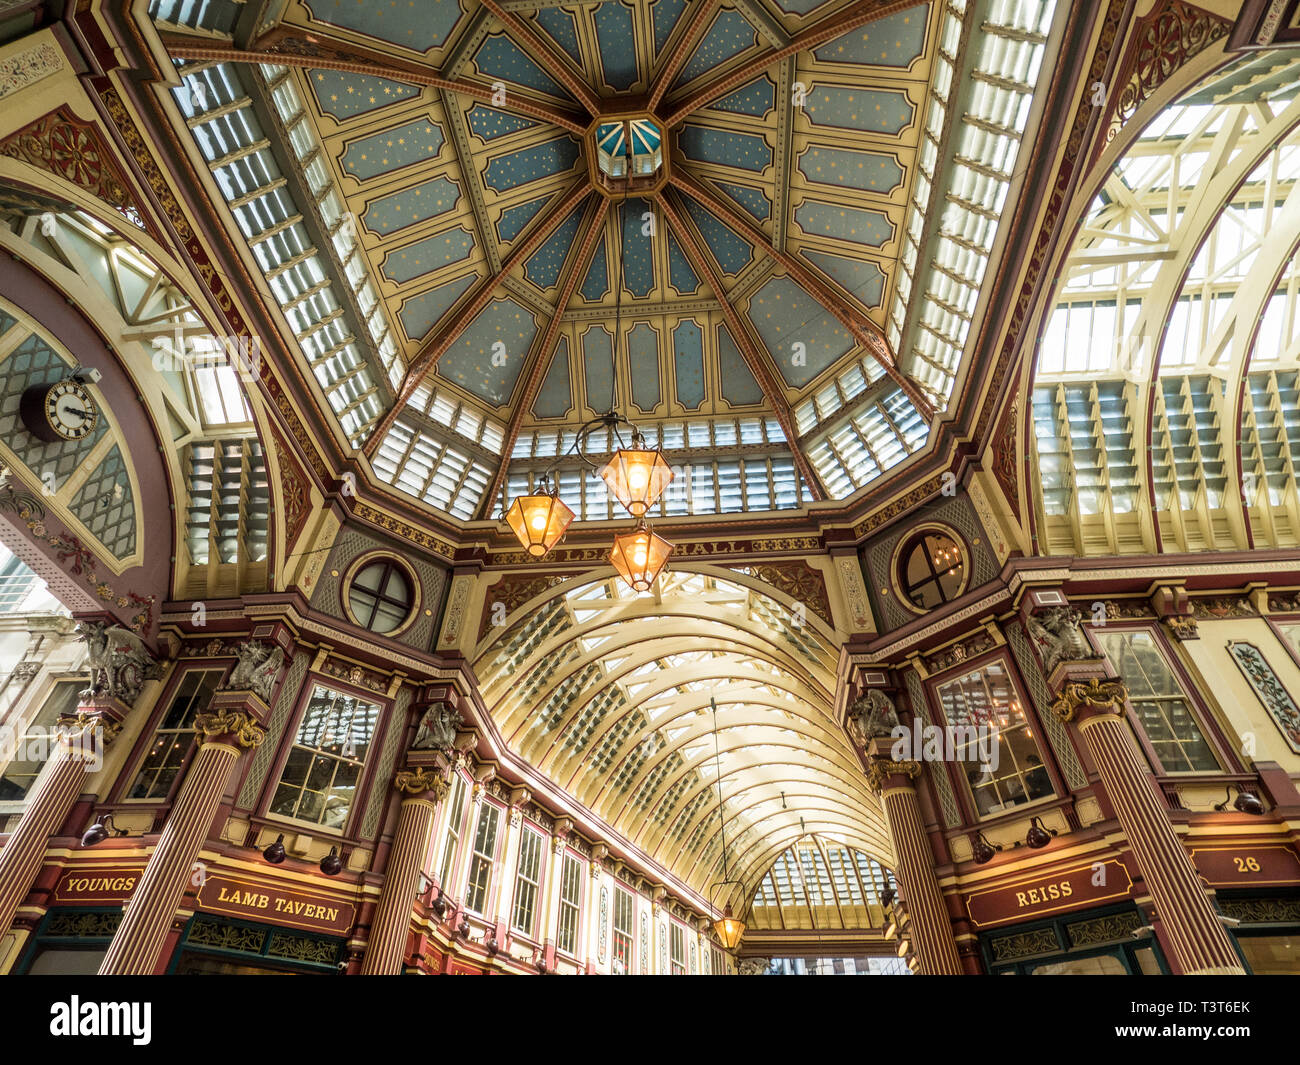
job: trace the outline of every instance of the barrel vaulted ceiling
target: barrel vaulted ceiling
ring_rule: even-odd
[[[178,67],[172,98],[209,168],[232,227],[262,267],[270,296],[346,436],[382,480],[456,519],[492,518],[570,443],[575,426],[613,410],[632,418],[689,473],[658,507],[661,514],[768,511],[847,497],[925,448],[933,413],[945,408],[963,367],[967,335],[1034,93],[1055,3],[1033,0],[892,3],[858,0],[677,0],[534,3],[463,0],[379,3],[297,0],[262,6],[259,26],[232,0],[152,0],[148,12]],[[601,189],[595,164],[596,125],[634,116],[641,143],[662,143],[665,166],[647,190]],[[571,459],[559,464],[559,490],[584,519],[615,516],[598,478]]]

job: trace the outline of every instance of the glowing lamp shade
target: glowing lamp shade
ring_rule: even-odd
[[[738,946],[746,928],[745,923],[734,917],[730,905],[725,908],[722,917],[713,922],[713,926],[724,948],[729,951],[735,950]]]
[[[641,518],[659,498],[674,476],[659,449],[620,448],[599,473],[610,491],[634,517]]]
[[[611,563],[626,582],[637,592],[648,591],[665,565],[673,549],[672,543],[651,532],[644,522],[631,532],[616,535],[608,557]]]
[[[540,558],[546,554],[561,538],[574,517],[574,511],[555,496],[545,493],[516,497],[506,515],[506,519],[515,535],[529,555]]]

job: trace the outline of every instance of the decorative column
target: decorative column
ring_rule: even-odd
[[[154,973],[171,925],[232,774],[241,754],[260,745],[267,734],[261,723],[270,713],[262,694],[249,690],[215,692],[206,712],[196,716],[194,728],[202,739],[158,842],[128,904],[122,920],[98,972],[102,975],[146,975]]]
[[[891,740],[874,738],[868,746],[868,782],[881,797],[896,858],[895,873],[908,909],[915,952],[922,975],[960,975],[962,971],[949,916],[934,870],[933,855],[925,829],[913,780],[920,776],[921,765],[915,760],[896,761],[887,756]]]
[[[1156,906],[1157,917],[1163,927],[1176,971],[1191,975],[1244,975],[1244,968],[1187,853],[1168,818],[1164,804],[1148,774],[1126,719],[1128,692],[1120,679],[1094,676],[1066,681],[1051,708],[1061,719],[1078,727]]]
[[[0,935],[9,929],[20,905],[31,889],[40,868],[50,839],[64,822],[81,791],[87,774],[98,769],[107,745],[120,731],[129,706],[115,697],[96,695],[81,703],[74,714],[60,718],[55,731],[56,748],[27,801],[22,817],[0,854]]]
[[[444,764],[418,766],[402,770],[396,775],[394,786],[403,795],[398,825],[385,869],[385,881],[369,932],[369,939],[362,967],[362,975],[392,975],[400,973],[409,931],[414,900],[416,896],[421,864],[428,849],[438,805],[445,799],[450,784]]]

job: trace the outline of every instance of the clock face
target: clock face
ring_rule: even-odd
[[[46,394],[44,408],[49,425],[58,436],[68,440],[76,440],[84,437],[94,429],[98,421],[99,414],[96,404],[87,389],[77,381],[65,380],[52,385]]]

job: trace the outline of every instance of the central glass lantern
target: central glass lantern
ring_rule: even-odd
[[[616,535],[608,556],[610,562],[622,577],[635,591],[642,592],[650,590],[673,550],[673,544],[652,532],[643,518],[633,531]]]
[[[642,518],[657,501],[674,478],[674,474],[658,448],[648,449],[640,432],[633,432],[632,448],[619,448],[600,472],[610,492],[629,512],[633,517]]]

